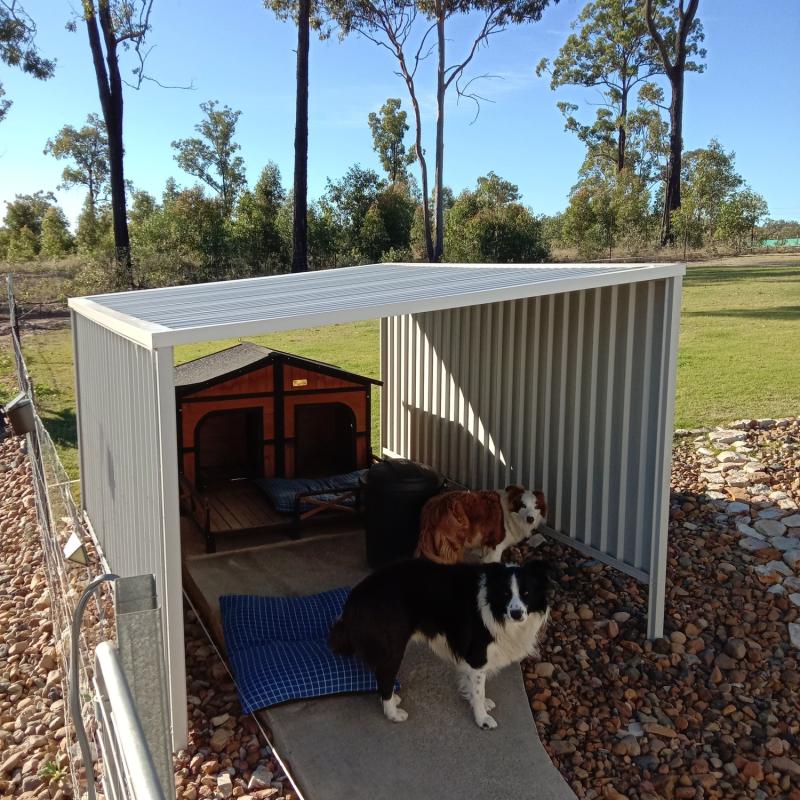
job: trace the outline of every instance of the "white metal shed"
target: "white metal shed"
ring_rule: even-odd
[[[173,350],[175,345],[376,318],[381,318],[382,444],[385,452],[424,461],[473,489],[519,482],[545,490],[551,507],[548,533],[650,585],[648,635],[660,636],[663,626],[669,484],[682,264],[465,265],[379,264],[317,272],[71,298],[83,508],[112,569],[123,576],[154,572],[163,604],[174,747],[184,746],[187,734]]]

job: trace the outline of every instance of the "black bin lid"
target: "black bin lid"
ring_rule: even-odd
[[[407,491],[436,491],[443,485],[443,477],[430,466],[407,459],[385,459],[371,466],[366,476],[366,482],[370,489],[374,490]]]

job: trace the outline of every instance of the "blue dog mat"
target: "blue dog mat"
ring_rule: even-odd
[[[341,693],[377,691],[377,683],[373,673],[360,660],[332,653],[327,640],[331,626],[339,615],[349,592],[349,588],[338,588],[320,594],[298,597],[269,597],[238,595],[220,596],[220,606],[226,646],[236,680],[242,707],[246,713],[287,701]]]
[[[267,495],[276,510],[282,513],[291,514],[295,512],[297,495],[306,492],[328,492],[328,494],[317,495],[317,499],[326,502],[330,502],[345,490],[359,488],[359,479],[367,470],[357,470],[353,472],[319,478],[260,478],[253,481],[256,486]],[[339,502],[344,505],[353,506],[354,501],[353,497]],[[306,510],[313,507],[310,503],[301,503],[301,510]]]

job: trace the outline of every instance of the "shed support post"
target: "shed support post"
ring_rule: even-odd
[[[667,556],[669,523],[669,508],[672,444],[673,440],[677,359],[682,278],[678,276],[668,280],[665,302],[662,357],[659,414],[657,421],[659,435],[659,456],[656,486],[657,498],[656,505],[656,530],[652,539],[648,609],[648,638],[653,639],[663,636],[664,624]]]
[[[177,437],[173,351],[172,346],[153,349],[153,355],[158,401],[158,437],[161,471],[161,506],[164,558],[164,586],[163,609],[165,637],[165,649],[169,681],[170,712],[172,729],[172,748],[176,751],[186,746],[188,735],[188,724],[182,593]]]
[[[79,363],[80,353],[78,345],[77,318],[76,312],[70,309],[70,325],[72,345],[74,378],[77,440],[80,444],[84,441],[81,425],[81,407],[82,403],[81,390],[81,371]],[[83,460],[84,448],[79,445],[78,450],[79,466],[80,508],[82,512],[86,509],[87,483],[85,479],[86,473]]]

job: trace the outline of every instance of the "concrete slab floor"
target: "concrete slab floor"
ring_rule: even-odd
[[[499,728],[484,732],[474,724],[468,706],[456,693],[454,668],[436,657],[426,646],[411,644],[400,671],[401,695],[410,719],[403,723],[392,723],[384,718],[377,695],[344,695],[281,705],[259,712],[307,800],[393,800],[407,793],[418,798],[443,800],[478,797],[482,800],[565,800],[576,797],[551,762],[538,737],[519,669],[512,665],[487,682],[487,693],[498,705],[493,713]],[[193,594],[200,594],[216,635],[220,634],[218,598],[224,594],[301,595],[355,583],[368,572],[362,530],[189,559],[185,563],[185,573]]]

